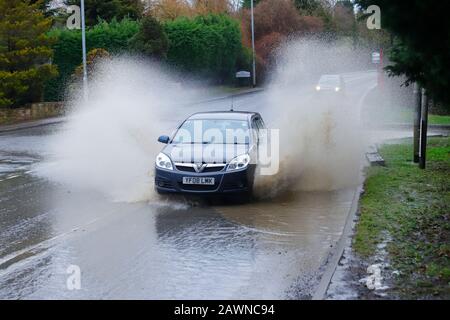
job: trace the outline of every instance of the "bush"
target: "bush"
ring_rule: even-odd
[[[95,48],[91,50],[87,53],[86,61],[87,71],[87,73],[88,77],[94,74],[95,72],[96,65],[101,62],[105,60],[110,60],[111,56],[107,50],[100,48]],[[75,72],[74,70],[73,78],[77,80],[82,80],[83,76],[83,64],[80,64],[80,65],[76,67]]]
[[[244,70],[249,72],[252,68],[252,58],[253,58],[251,49],[246,47],[243,47],[239,54],[237,58],[236,65],[236,70],[239,71]]]
[[[130,48],[137,52],[145,55],[149,57],[159,59],[166,58],[168,47],[168,39],[166,34],[162,26],[156,19],[151,16],[145,16],[141,21],[140,28],[138,32],[130,41]]]
[[[267,76],[275,57],[276,50],[284,41],[290,37],[304,36],[310,34],[321,33],[325,27],[324,17],[320,16],[314,16],[304,15],[304,13],[310,14],[321,6],[315,1],[266,0],[260,0],[255,7],[254,12],[255,34],[255,39],[257,70],[258,75],[257,79],[258,83],[263,83]],[[251,18],[249,10],[245,10],[243,18],[243,30],[247,45],[250,45],[251,33]],[[300,12],[297,8],[301,9]]]
[[[48,101],[58,101],[63,100],[66,86],[76,68],[82,61],[81,34],[81,30],[55,29],[50,32],[50,35],[55,37],[59,40],[53,45],[54,55],[53,64],[57,65],[59,73],[59,77],[47,82],[45,90],[45,99]],[[102,48],[113,54],[124,52],[128,51],[128,41],[139,31],[139,22],[125,19],[119,22],[115,21],[108,23],[104,21],[86,30],[86,45],[88,51],[95,48]]]
[[[183,17],[165,23],[165,29],[169,39],[168,62],[183,70],[194,73],[221,81],[231,80],[236,69],[238,58],[242,59],[243,49],[241,42],[241,35],[239,23],[234,19],[225,15],[212,15],[198,16],[192,19]]]

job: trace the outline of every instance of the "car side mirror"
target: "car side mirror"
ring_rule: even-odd
[[[165,144],[168,144],[170,139],[169,136],[163,135],[158,138],[158,142]]]

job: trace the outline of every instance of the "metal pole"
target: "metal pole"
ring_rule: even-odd
[[[255,52],[255,48],[254,29],[254,5],[253,0],[251,0],[251,24],[252,42],[252,47],[253,73],[252,71],[253,77],[253,87],[256,87],[256,64],[255,57],[256,59]]]
[[[428,114],[428,98],[425,89],[422,88],[421,115],[421,130],[420,149],[419,168],[424,169],[425,169],[426,165],[426,158],[427,136]]]
[[[380,53],[379,51],[380,57],[380,59],[378,67],[378,84],[381,90],[383,89],[383,84],[384,84],[383,80],[384,76],[383,69],[383,50],[384,49],[380,48]]]
[[[81,0],[81,19],[82,39],[82,47],[83,67],[83,92],[85,101],[87,101],[88,97],[88,83],[87,72],[86,51],[86,46],[85,25],[85,11],[84,0]]]
[[[413,139],[413,144],[414,148],[413,155],[413,159],[414,163],[418,163],[419,161],[419,156],[420,152],[419,148],[420,142],[420,133],[421,111],[421,90],[418,84],[416,82],[414,85],[414,92],[413,90],[414,98],[414,116]]]

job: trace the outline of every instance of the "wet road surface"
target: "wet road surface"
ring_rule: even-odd
[[[324,263],[341,235],[356,189],[352,188],[328,192],[291,192],[274,199],[231,205],[220,201],[212,203],[180,197],[162,198],[159,202],[122,203],[112,202],[97,193],[76,191],[50,182],[33,174],[33,165],[49,156],[46,146],[50,136],[59,134],[60,124],[0,134],[0,299],[51,299],[55,298],[196,299],[295,299],[310,298],[319,282]],[[272,110],[264,109],[265,93],[240,97],[236,103],[244,109],[260,111],[268,123]],[[176,119],[168,117],[167,128],[197,110],[223,110],[229,107],[229,101],[214,101],[179,111]],[[68,272],[73,264],[81,269],[81,290],[69,290],[67,286]],[[357,81],[360,87],[353,91],[355,101],[373,82],[374,76],[363,76],[366,81]]]

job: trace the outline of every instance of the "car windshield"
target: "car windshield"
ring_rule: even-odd
[[[197,143],[208,144],[249,144],[250,140],[249,129],[249,123],[245,120],[208,119],[204,119],[200,120],[186,120],[178,130],[171,143],[178,144],[193,144]]]
[[[331,76],[322,76],[319,81],[319,85],[338,85],[339,83],[339,76],[335,76],[329,75]]]

